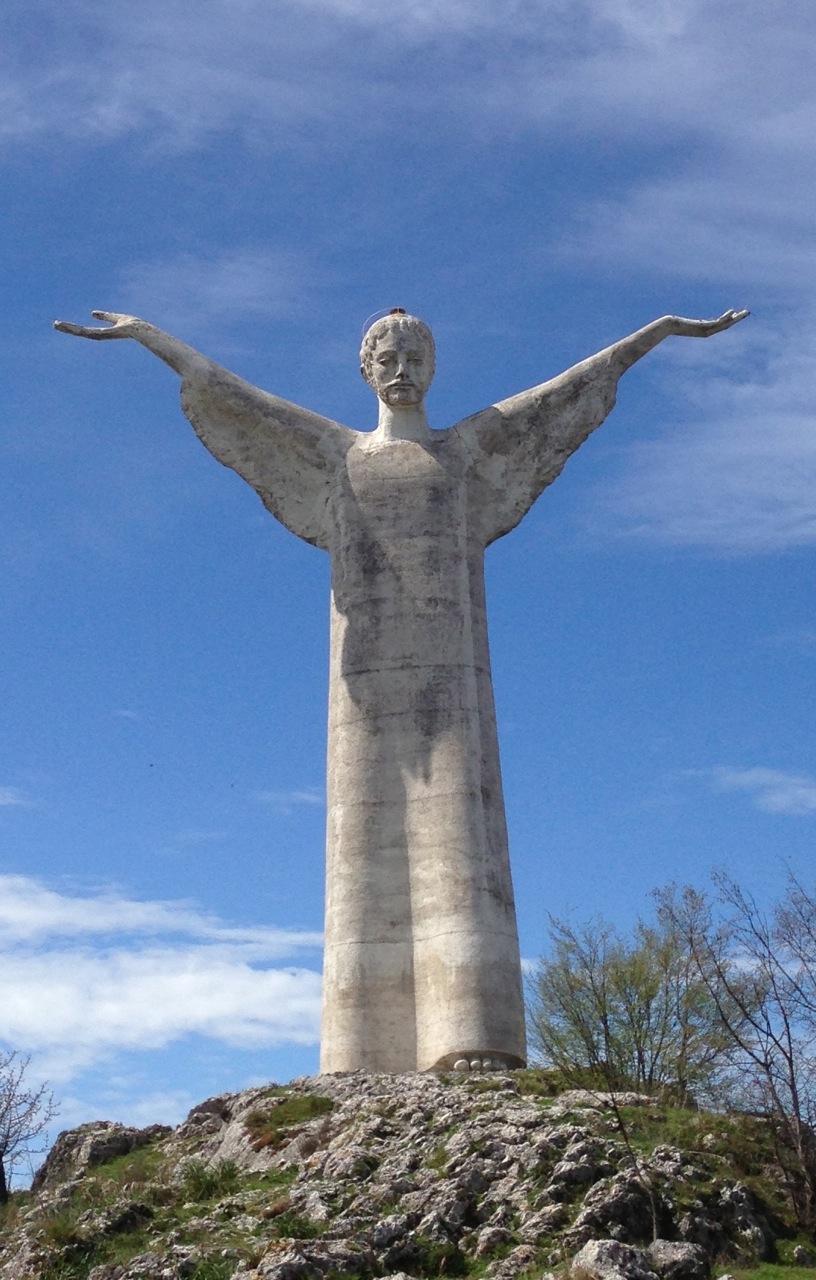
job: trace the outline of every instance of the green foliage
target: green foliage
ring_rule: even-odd
[[[286,1209],[274,1218],[274,1233],[281,1238],[290,1238],[298,1240],[302,1240],[314,1238],[321,1234],[317,1225],[307,1218],[290,1209]]]
[[[450,1242],[442,1243],[428,1240],[422,1237],[417,1237],[416,1242],[420,1250],[420,1254],[415,1266],[420,1276],[429,1278],[449,1276],[467,1276],[469,1271],[468,1259],[456,1245]]]
[[[94,1167],[100,1171],[96,1178],[123,1189],[130,1185],[144,1185],[155,1178],[163,1160],[164,1154],[160,1145],[154,1143],[150,1143],[113,1158],[101,1165]]]
[[[42,1234],[45,1241],[60,1248],[77,1243],[76,1226],[76,1213],[65,1210],[47,1216],[42,1225]]]
[[[773,1218],[776,1230],[793,1235],[796,1230],[796,1217],[790,1201],[780,1186],[775,1166],[772,1126],[768,1118],[741,1114],[728,1115],[708,1113],[684,1108],[622,1107],[620,1113],[631,1150],[648,1161],[656,1147],[668,1145],[686,1152],[703,1175],[702,1180],[677,1184],[671,1192],[679,1205],[686,1196],[690,1202],[705,1195],[716,1179],[724,1176],[744,1182],[763,1204],[768,1216]]]
[[[204,1201],[232,1194],[236,1191],[240,1182],[240,1172],[235,1162],[230,1160],[225,1160],[213,1165],[206,1165],[200,1160],[191,1160],[183,1168],[183,1192],[187,1200]]]
[[[190,1280],[229,1280],[234,1273],[236,1264],[234,1259],[219,1257],[210,1257],[200,1261],[190,1275]]]
[[[711,1096],[722,1083],[734,1058],[733,1040],[722,1023],[721,1010],[680,931],[663,918],[654,926],[639,922],[631,940],[622,939],[608,923],[598,919],[579,928],[553,918],[550,923],[551,953],[541,960],[529,988],[528,1011],[531,1047],[542,1063],[553,1069],[569,1087],[584,1087],[657,1093],[670,1086],[681,1100],[698,1093]]]
[[[554,1098],[572,1086],[560,1071],[553,1068],[533,1067],[513,1072],[513,1080],[522,1096],[533,1096],[548,1099]]]
[[[816,1280],[816,1268],[809,1268],[793,1265],[763,1262],[749,1269],[743,1268],[729,1267],[730,1274],[734,1276],[736,1280]]]
[[[268,1147],[275,1151],[286,1143],[293,1128],[333,1111],[334,1101],[321,1095],[302,1094],[285,1097],[283,1101],[270,1108],[257,1108],[246,1117],[246,1127],[252,1139],[252,1145],[257,1151]]]
[[[439,1172],[443,1172],[449,1158],[447,1148],[444,1143],[439,1143],[430,1154],[426,1162],[429,1167]]]
[[[68,1253],[45,1264],[40,1272],[40,1280],[86,1280],[91,1270],[104,1260],[98,1250],[91,1248],[84,1252],[72,1254]]]
[[[792,1238],[777,1241],[776,1252],[776,1262],[780,1264],[794,1266],[799,1274],[808,1270],[793,1261],[794,1250],[798,1247],[803,1247],[812,1257],[814,1253],[814,1243],[813,1239]],[[811,1272],[816,1271],[816,1268],[810,1268]]]

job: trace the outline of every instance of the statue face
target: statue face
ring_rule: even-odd
[[[377,339],[367,368],[363,371],[369,384],[383,402],[391,407],[411,407],[421,404],[431,383],[433,375],[433,358],[429,347],[419,334],[408,329],[395,328],[386,331]]]

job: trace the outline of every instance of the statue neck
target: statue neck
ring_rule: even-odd
[[[378,424],[373,437],[382,442],[401,440],[424,442],[430,438],[431,431],[428,425],[424,404],[402,408],[389,406],[380,399]]]

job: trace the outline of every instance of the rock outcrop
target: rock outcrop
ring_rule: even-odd
[[[581,1092],[543,1097],[535,1072],[478,1075],[325,1076],[213,1098],[195,1108],[179,1128],[130,1129],[104,1122],[61,1134],[35,1181],[31,1195],[13,1200],[0,1223],[0,1280],[324,1280],[480,1275],[487,1280],[543,1277],[549,1268],[571,1263],[571,1280],[706,1280],[713,1262],[741,1263],[772,1256],[779,1224],[753,1191],[700,1143],[693,1153],[643,1138],[649,1129],[659,1136],[660,1117],[651,1099],[630,1095],[625,1105],[644,1116],[638,1155],[602,1095]]]

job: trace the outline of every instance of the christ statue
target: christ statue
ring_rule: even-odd
[[[331,558],[331,629],[328,731],[326,916],[321,1067],[322,1072],[514,1068],[526,1062],[523,999],[488,646],[483,565],[486,546],[513,530],[572,454],[612,410],[620,376],[667,336],[711,337],[743,319],[747,312],[729,311],[714,321],[664,316],[543,384],[497,403],[444,430],[430,429],[424,403],[434,372],[434,339],[424,322],[397,309],[373,324],[362,339],[361,372],[380,402],[376,430],[356,431],[256,388],[163,331],[136,317],[95,311],[105,328],[56,322],[61,332],[98,340],[133,338],[180,375],[182,408],[207,450],[255,489],[267,509],[296,536],[328,552]]]

